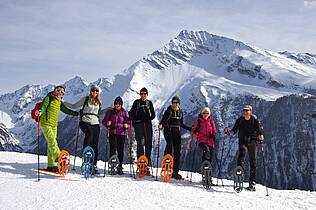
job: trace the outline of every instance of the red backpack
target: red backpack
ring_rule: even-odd
[[[40,116],[36,116],[35,113],[36,111],[40,111],[41,107],[42,104],[46,97],[49,97],[49,100],[48,107],[51,101],[51,97],[49,93],[44,99],[43,101],[40,101],[36,103],[34,108],[32,109],[31,114],[31,118],[37,122],[39,122],[40,118]],[[46,112],[46,116],[47,118],[47,114]],[[46,111],[47,113],[47,108]]]
[[[39,122],[40,118],[40,116],[36,116],[35,113],[36,111],[40,111],[42,103],[44,102],[41,101],[36,103],[34,108],[32,109],[31,114],[31,118],[37,122]]]

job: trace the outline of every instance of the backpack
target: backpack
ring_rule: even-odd
[[[147,108],[149,113],[149,117],[153,116],[152,115],[151,111],[150,110],[150,105],[149,100],[146,100],[146,105],[142,105],[142,106],[140,104],[140,98],[138,101],[137,99],[136,108],[135,116],[137,116],[139,109],[142,107],[146,107]]]
[[[94,113],[83,113],[83,111],[86,105],[87,106],[88,105],[89,97],[90,96],[86,96],[84,103],[81,110],[79,111],[80,115],[80,121],[84,115],[94,115],[98,117],[99,117],[99,115]],[[99,107],[100,110],[102,106],[100,102]]]
[[[199,117],[198,120],[197,126],[194,132],[197,134],[201,131],[200,130],[201,124],[200,126],[201,122],[200,123],[201,119]],[[214,128],[211,122],[210,123],[213,130]],[[213,118],[209,119],[212,120],[212,119]]]
[[[35,112],[40,110],[41,108],[41,106],[43,102],[41,101],[36,103],[34,108],[32,109],[31,114],[31,118],[37,122],[39,122],[40,118],[40,116],[36,116],[35,113]]]
[[[48,107],[51,101],[51,97],[49,93],[49,95],[45,97],[43,101],[40,101],[36,103],[34,107],[31,111],[31,119],[36,120],[34,121],[39,122],[40,120],[40,116],[36,116],[35,113],[36,111],[40,111],[42,104],[46,97],[49,97],[49,100]],[[46,110],[46,118],[47,116],[47,108]]]

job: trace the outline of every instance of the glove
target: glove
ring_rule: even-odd
[[[258,140],[259,144],[263,144],[264,138],[264,136],[263,135],[259,135],[258,138]]]
[[[215,138],[214,134],[210,134],[210,139],[215,140]]]
[[[40,110],[36,110],[35,112],[35,116],[40,117],[41,115],[41,111]]]
[[[230,134],[230,129],[227,127],[224,128],[224,133],[229,136]]]

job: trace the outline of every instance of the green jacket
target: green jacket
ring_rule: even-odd
[[[78,116],[78,112],[74,111],[71,110],[66,107],[62,101],[52,94],[52,92],[45,97],[43,102],[41,106],[41,115],[40,122],[42,126],[47,126],[56,127],[58,124],[58,115],[60,111],[64,112],[66,114],[74,116]]]

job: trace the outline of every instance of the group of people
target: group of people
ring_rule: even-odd
[[[108,129],[109,133],[110,156],[117,153],[120,164],[117,169],[119,174],[123,174],[123,170],[122,166],[124,155],[124,145],[128,134],[128,130],[133,128],[135,133],[135,137],[137,144],[137,158],[143,155],[147,157],[150,163],[152,163],[151,158],[153,131],[152,121],[156,116],[152,101],[147,99],[148,95],[148,90],[144,87],[139,92],[140,98],[134,101],[130,110],[126,111],[123,107],[123,99],[119,96],[115,98],[113,108],[102,109],[102,101],[100,95],[100,88],[96,85],[92,85],[88,96],[83,97],[77,102],[73,104],[61,101],[65,91],[65,87],[58,86],[44,98],[40,111],[36,114],[41,116],[40,121],[41,129],[47,142],[48,171],[58,171],[56,160],[60,152],[57,142],[57,133],[58,115],[61,110],[66,114],[80,117],[79,127],[85,135],[83,147],[91,146],[95,152],[95,157],[98,157],[98,145],[100,129],[100,121],[99,116],[105,113],[102,123]],[[173,173],[172,177],[176,179],[182,178],[179,173],[179,169],[181,149],[181,128],[191,132],[197,139],[196,143],[202,151],[202,161],[207,160],[211,163],[214,155],[215,142],[217,130],[209,108],[207,107],[203,108],[193,126],[189,126],[184,123],[183,111],[180,107],[180,96],[174,96],[171,101],[171,105],[164,111],[163,116],[159,123],[158,128],[163,129],[163,133],[166,141],[166,146],[164,154],[171,154],[174,159]],[[235,124],[232,129],[226,128],[224,130],[225,134],[232,135],[238,133],[239,141],[239,151],[238,164],[244,168],[244,161],[247,149],[248,150],[250,162],[250,172],[249,185],[254,187],[256,180],[256,145],[258,141],[263,141],[263,129],[259,121],[252,113],[252,106],[246,105],[243,110],[243,115],[237,119]],[[97,173],[97,158],[95,158],[93,173]],[[151,175],[148,167],[146,175]],[[72,111],[79,108],[79,111]]]

